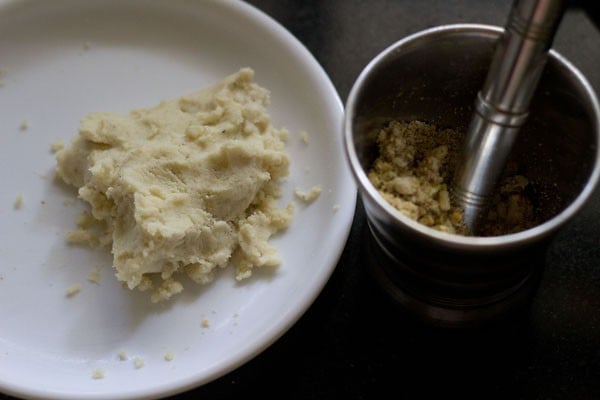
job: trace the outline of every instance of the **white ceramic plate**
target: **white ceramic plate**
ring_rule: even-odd
[[[169,395],[204,384],[234,369],[262,351],[287,330],[313,302],[334,269],[347,238],[355,207],[355,186],[346,167],[341,144],[342,105],[329,79],[308,51],[275,21],[245,3],[226,1],[63,0],[49,1],[0,1],[0,183],[0,391],[22,397],[68,399],[151,398]],[[247,65],[256,71],[255,80],[272,91],[271,113],[274,125],[288,127],[292,168],[282,204],[294,200],[292,190],[321,184],[324,190],[318,200],[310,205],[297,204],[295,219],[287,231],[273,239],[285,261],[275,274],[258,273],[246,283],[236,284],[231,269],[224,270],[211,285],[200,288],[188,283],[184,293],[168,304],[150,305],[146,294],[128,292],[118,284],[111,271],[111,256],[103,252],[65,245],[64,237],[84,205],[70,203],[74,193],[53,181],[54,157],[49,148],[55,140],[70,141],[76,134],[80,118],[90,112],[103,110],[123,113],[200,89]],[[88,273],[97,266],[101,269],[100,285],[87,281]],[[73,283],[81,284],[81,292],[70,299],[65,290]],[[91,379],[95,369],[105,370],[104,379]],[[299,131],[309,132],[309,145],[302,142]],[[20,210],[13,206],[19,193],[24,198]],[[135,368],[135,357],[145,362],[142,368]],[[117,355],[121,349],[128,355],[123,362]],[[172,352],[172,362],[163,358]]]

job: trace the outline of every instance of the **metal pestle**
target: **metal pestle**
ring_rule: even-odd
[[[564,11],[564,0],[515,0],[513,5],[503,34],[498,43],[483,87],[476,98],[475,107],[451,187],[454,203],[464,209],[464,223],[470,234],[477,235],[479,224],[489,202],[492,193],[506,163],[520,128],[526,120],[530,103],[545,65],[547,54]]]

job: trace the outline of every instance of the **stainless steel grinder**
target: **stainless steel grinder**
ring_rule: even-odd
[[[446,326],[469,326],[500,318],[530,300],[544,263],[545,251],[554,233],[580,210],[597,184],[600,174],[600,108],[593,90],[578,70],[555,51],[550,51],[545,69],[531,103],[528,117],[510,155],[526,173],[537,189],[536,207],[546,216],[544,222],[530,229],[517,233],[490,237],[462,236],[436,231],[408,218],[385,201],[370,182],[366,174],[377,154],[375,140],[378,130],[392,120],[417,120],[466,131],[473,112],[473,102],[484,82],[502,28],[476,24],[459,24],[436,27],[414,34],[390,46],[369,63],[358,78],[347,100],[344,133],[346,154],[365,208],[370,235],[370,263],[376,277],[389,294],[414,315],[429,323]]]

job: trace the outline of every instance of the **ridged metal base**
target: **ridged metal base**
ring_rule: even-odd
[[[531,304],[532,299],[539,285],[543,269],[543,262],[532,267],[530,274],[510,288],[500,293],[490,293],[485,296],[469,298],[454,298],[446,296],[436,296],[420,292],[409,283],[411,279],[403,279],[401,271],[404,267],[399,267],[396,260],[392,263],[371,236],[370,232],[366,232],[368,239],[366,257],[366,263],[374,280],[407,314],[428,325],[449,328],[476,328],[492,323],[500,322],[526,310]]]

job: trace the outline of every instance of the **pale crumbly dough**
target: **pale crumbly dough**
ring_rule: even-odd
[[[79,187],[79,197],[91,204],[91,211],[80,218],[78,230],[69,234],[69,241],[112,247],[117,278],[129,288],[146,289],[160,282],[152,297],[153,302],[163,300],[182,290],[182,285],[175,278],[175,273],[184,272],[192,279],[201,284],[212,281],[215,269],[233,263],[237,280],[249,277],[255,267],[274,267],[282,263],[278,251],[267,242],[272,235],[288,226],[293,214],[292,204],[283,209],[278,205],[280,180],[288,175],[290,161],[285,149],[286,130],[273,127],[268,114],[269,91],[252,82],[253,70],[245,68],[209,88],[172,101],[166,101],[153,108],[134,110],[128,116],[103,112],[91,114],[81,121],[79,134],[70,145],[57,153],[57,175],[67,183]]]

